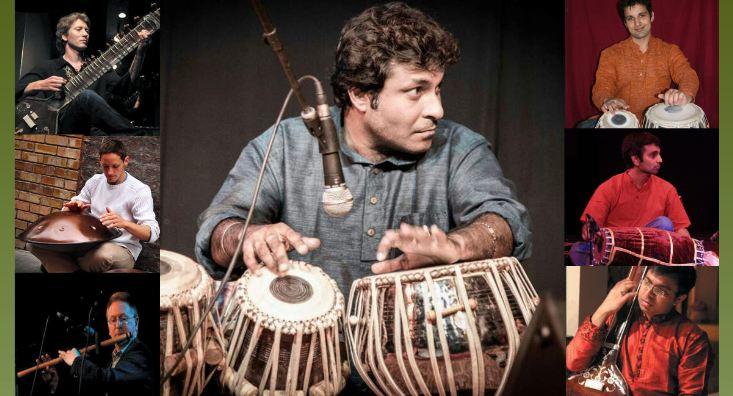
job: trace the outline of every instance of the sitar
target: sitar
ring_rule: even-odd
[[[82,91],[88,88],[115,65],[136,48],[142,39],[137,33],[147,29],[151,34],[160,28],[160,8],[144,16],[138,24],[92,61],[77,74],[68,80],[61,90],[48,98],[29,96],[20,101],[16,107],[16,121],[15,134],[59,134],[59,119],[62,112]]]
[[[569,377],[566,382],[566,395],[580,396],[595,395],[616,396],[629,395],[630,391],[627,382],[623,377],[617,363],[620,347],[627,330],[638,309],[637,300],[641,282],[645,275],[648,267],[635,266],[631,268],[628,278],[637,282],[634,297],[628,309],[623,309],[612,316],[610,328],[602,347],[592,365],[586,369]],[[618,318],[624,318],[623,321],[617,322]]]

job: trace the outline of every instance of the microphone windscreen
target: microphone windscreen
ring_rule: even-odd
[[[339,186],[326,188],[323,194],[323,202],[324,210],[329,216],[338,217],[343,217],[350,211],[353,205],[353,196],[345,184]]]

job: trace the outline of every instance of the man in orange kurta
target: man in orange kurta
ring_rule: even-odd
[[[603,50],[601,54],[592,93],[592,99],[595,106],[604,113],[623,109],[632,112],[641,121],[647,108],[663,100],[667,105],[682,105],[693,102],[699,87],[699,79],[679,47],[652,36],[651,29],[654,16],[650,0],[620,0],[618,4],[619,13],[630,35],[628,38]],[[590,123],[596,120],[588,120],[580,123],[578,127],[591,127]],[[671,88],[674,82],[677,88]]]
[[[675,305],[685,300],[696,279],[695,269],[691,267],[672,267],[656,266],[649,269],[639,288],[638,303],[639,312],[629,321],[627,334],[621,340],[618,363],[632,395],[702,395],[707,393],[709,375],[713,362],[710,345],[706,333],[674,309]],[[636,288],[634,281],[627,279],[619,282],[612,288],[603,302],[592,315],[584,320],[566,350],[566,365],[568,370],[577,372],[588,368],[604,343],[612,315],[633,300]]]

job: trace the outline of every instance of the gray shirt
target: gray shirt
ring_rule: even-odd
[[[346,296],[353,281],[372,274],[370,268],[376,260],[377,245],[386,230],[398,228],[401,221],[416,225],[436,225],[446,231],[468,224],[481,214],[492,212],[504,218],[511,227],[514,240],[513,255],[521,260],[531,255],[531,233],[529,216],[525,207],[516,200],[512,182],[504,177],[498,162],[485,138],[462,125],[440,119],[430,151],[419,157],[390,157],[378,163],[372,163],[345,145],[339,108],[331,108],[341,143],[341,157],[346,183],[354,197],[353,209],[343,218],[333,218],[324,212],[321,201],[324,186],[321,159],[316,139],[309,134],[300,117],[283,121],[273,147],[253,219],[253,224],[285,223],[304,236],[321,238],[321,247],[303,257],[291,250],[289,257],[322,267],[337,283]],[[233,217],[246,218],[257,177],[273,127],[246,146],[210,206],[199,216],[196,240],[196,258],[216,278],[223,276],[225,269],[211,261],[210,238],[215,226],[224,219]]]

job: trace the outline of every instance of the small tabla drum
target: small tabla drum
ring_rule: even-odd
[[[212,376],[218,370],[212,369],[206,374],[205,365],[214,366],[219,365],[223,360],[223,349],[224,341],[215,310],[207,315],[207,319],[196,334],[188,350],[184,352],[182,349],[214,294],[214,282],[201,265],[182,255],[160,249],[160,377],[171,370],[182,352],[185,358],[176,368],[170,380],[163,385],[161,395],[197,395],[201,393]]]
[[[520,337],[530,320],[539,301],[537,294],[518,261],[511,257],[399,272],[362,278],[352,283],[347,314],[349,322],[346,331],[352,362],[367,385],[377,394],[455,394],[470,391],[475,395],[502,390],[520,343]]]
[[[646,128],[708,128],[709,125],[705,114],[701,108],[693,103],[689,103],[681,106],[675,105],[669,106],[664,103],[659,103],[650,107],[646,112],[644,126]]]
[[[343,326],[344,298],[336,283],[319,268],[302,262],[291,261],[289,269],[283,277],[261,267],[258,276],[247,270],[238,281],[233,296],[226,305],[223,315],[223,325],[228,344],[226,352],[226,367],[221,377],[222,384],[233,394],[238,396],[262,394],[269,390],[269,395],[319,395],[336,394],[343,389],[350,372],[346,351],[340,344],[339,339]]]
[[[595,128],[639,128],[639,123],[638,119],[634,113],[624,110],[617,110],[610,112],[605,112],[599,119]]]
[[[705,253],[703,242],[689,237],[676,235],[671,232],[659,229],[646,227],[608,227],[600,229],[600,233],[595,237],[593,248],[593,258],[594,264],[611,265],[703,265],[705,260]]]

